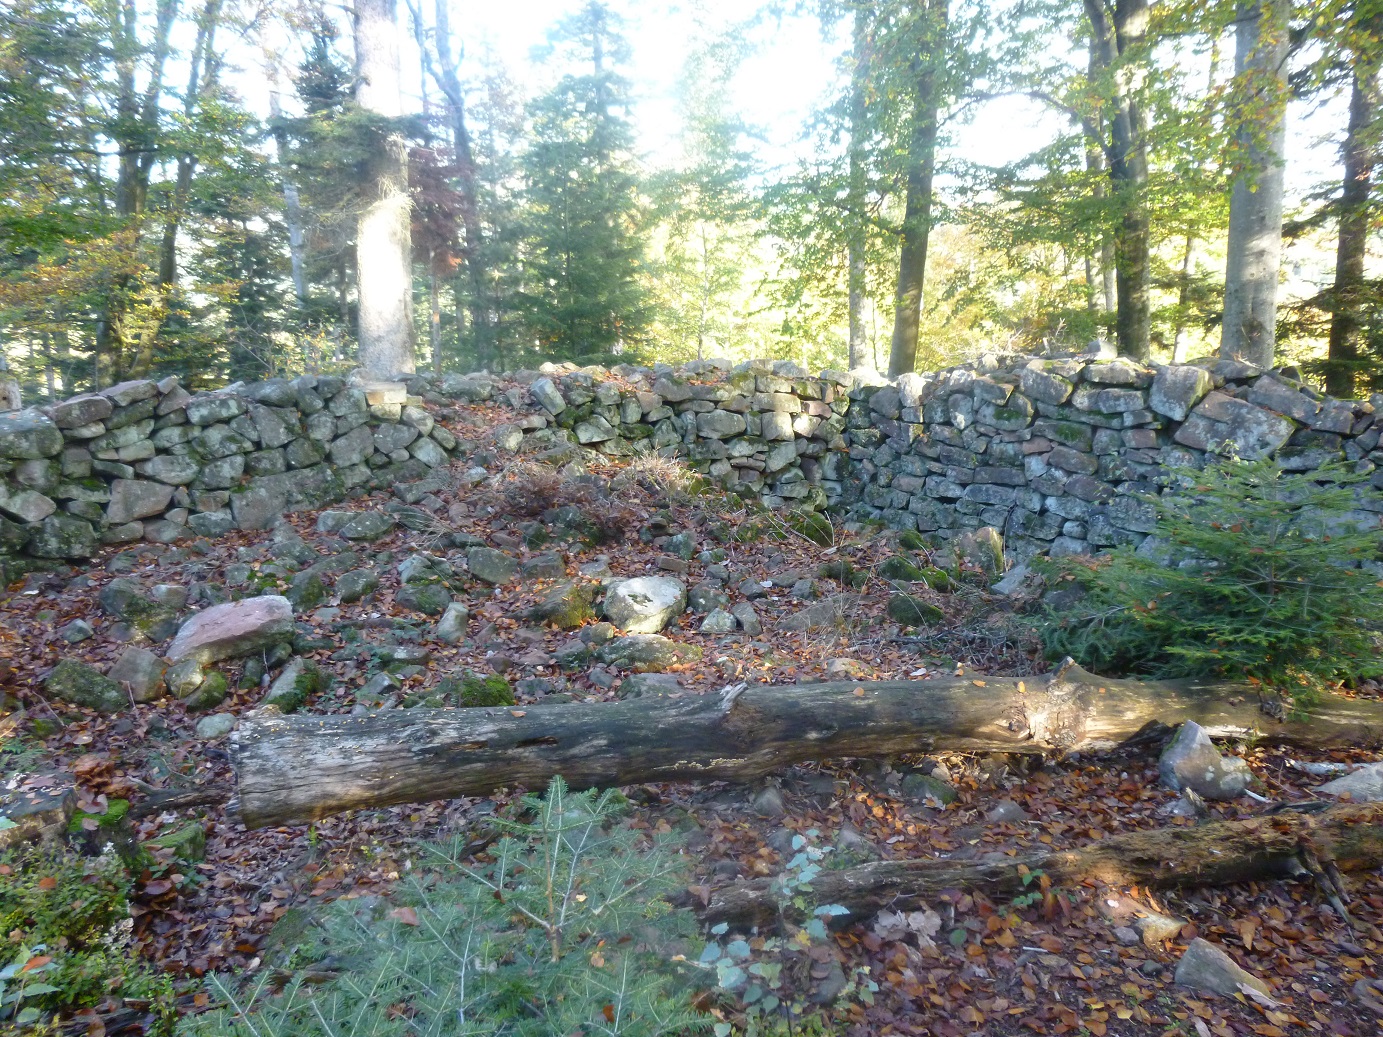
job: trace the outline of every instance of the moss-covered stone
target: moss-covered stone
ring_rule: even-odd
[[[91,666],[73,659],[63,659],[53,668],[45,682],[45,688],[48,694],[63,701],[105,713],[116,713],[130,704],[129,696],[118,682],[106,676]]]
[[[541,601],[527,611],[527,618],[540,622],[549,623],[563,630],[576,629],[596,618],[594,607],[594,592],[592,586],[574,581],[568,581],[557,585],[550,590]]]
[[[218,671],[212,671],[206,674],[201,684],[184,701],[189,712],[202,712],[215,708],[223,702],[228,695],[228,683],[226,677]]]
[[[896,555],[887,559],[879,568],[880,575],[887,579],[908,582],[917,582],[925,579],[923,568],[905,556]]]
[[[899,593],[891,596],[887,608],[889,616],[897,622],[906,626],[920,626],[934,624],[944,619],[944,612],[938,607],[920,598],[906,594]]]
[[[431,616],[441,615],[453,600],[451,589],[437,582],[436,584],[409,584],[399,591],[396,600],[399,605],[410,610]]]
[[[855,573],[854,565],[846,559],[834,559],[822,564],[818,570],[818,577],[824,579],[831,579],[843,584],[848,584]]]
[[[204,860],[206,852],[206,833],[201,823],[194,822],[148,841],[147,845],[154,848],[172,850],[175,857],[181,860],[194,863]]]
[[[473,673],[469,673],[458,679],[448,679],[438,684],[438,692],[452,696],[464,707],[480,707],[511,706],[515,704],[512,688],[504,677],[498,674],[481,675]]]
[[[88,821],[95,821],[98,829],[114,829],[120,825],[129,811],[130,805],[129,801],[124,799],[112,799],[107,802],[107,810],[102,814],[79,811],[74,813],[68,825],[69,834],[78,834],[89,830]]]

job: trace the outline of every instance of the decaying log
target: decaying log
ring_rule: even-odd
[[[1173,725],[1192,718],[1220,738],[1258,734],[1277,742],[1307,747],[1371,744],[1383,736],[1383,703],[1330,699],[1307,720],[1278,721],[1261,712],[1254,691],[1221,683],[1110,681],[1068,664],[1043,678],[948,677],[923,681],[843,682],[727,689],[722,695],[668,697],[615,703],[435,710],[395,710],[364,716],[268,716],[243,722],[232,741],[240,817],[249,828],[316,819],[341,811],[488,793],[509,785],[540,789],[557,773],[575,788],[667,781],[751,780],[803,761],[949,750],[1062,752],[1106,749],[1129,740],[1152,721]]]
[[[1313,875],[1322,861],[1343,872],[1367,870],[1383,866],[1383,803],[1343,804],[1315,814],[1287,812],[1241,820],[1133,832],[1094,842],[1077,849],[1047,851],[991,863],[932,859],[875,862],[836,871],[822,871],[813,881],[811,900],[817,904],[838,904],[850,910],[844,921],[866,917],[884,909],[908,910],[935,905],[937,895],[946,890],[976,891],[1005,899],[1025,891],[1021,866],[1032,872],[1041,871],[1055,887],[1073,888],[1086,884],[1163,889],[1228,885],[1241,882]],[[772,925],[779,917],[779,899],[768,878],[732,884],[713,891],[702,917],[709,922]]]

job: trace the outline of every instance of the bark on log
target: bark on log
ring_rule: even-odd
[[[910,910],[935,903],[937,895],[946,890],[979,891],[991,896],[1010,897],[1025,891],[1019,866],[1046,874],[1054,887],[1070,888],[1086,884],[1163,889],[1212,886],[1309,875],[1325,864],[1344,872],[1373,869],[1383,864],[1383,803],[1342,804],[1318,814],[1287,812],[1241,820],[1135,832],[1112,837],[1077,849],[1049,851],[989,864],[942,860],[880,861],[837,871],[822,871],[813,881],[812,902],[841,905],[850,911],[841,924],[885,910]],[[769,879],[758,879],[713,890],[702,916],[705,922],[772,925],[779,919],[779,900]]]
[[[1107,749],[1128,740],[1153,720],[1170,725],[1194,719],[1216,737],[1259,736],[1297,746],[1369,745],[1383,736],[1383,703],[1330,698],[1309,720],[1280,722],[1262,714],[1253,691],[1220,683],[1119,681],[1097,677],[1071,664],[1045,677],[830,683],[730,690],[723,694],[597,704],[393,711],[365,716],[273,716],[244,721],[232,740],[240,817],[249,828],[317,819],[340,811],[489,793],[506,786],[542,787],[557,773],[575,788],[667,781],[751,780],[803,761],[949,750],[1060,752]]]

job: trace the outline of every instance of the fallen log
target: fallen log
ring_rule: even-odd
[[[1383,864],[1383,803],[1344,804],[1316,814],[1286,812],[1247,819],[1134,832],[1110,837],[1076,849],[1047,851],[993,862],[956,861],[937,859],[874,862],[837,871],[821,871],[812,882],[812,904],[838,904],[850,912],[840,917],[842,924],[885,910],[911,910],[934,905],[939,894],[947,890],[977,891],[993,897],[1012,897],[1025,891],[1024,872],[1041,872],[1054,887],[1073,888],[1083,885],[1164,889],[1228,885],[1248,881],[1311,876],[1321,882],[1330,896],[1338,895],[1334,873],[1375,869]],[[727,922],[739,925],[773,925],[779,920],[781,897],[769,879],[756,879],[713,890],[702,914],[707,923]]]
[[[844,682],[728,689],[720,695],[693,695],[597,704],[426,710],[395,710],[363,716],[273,715],[243,721],[232,741],[240,818],[249,828],[310,820],[353,809],[483,794],[508,786],[542,787],[557,773],[575,788],[667,781],[753,780],[797,762],[948,750],[1054,752],[1109,749],[1130,739],[1152,722],[1170,725],[1194,719],[1216,737],[1262,736],[1278,742],[1307,747],[1372,744],[1383,734],[1383,703],[1331,698],[1307,719],[1277,720],[1263,713],[1251,688],[1200,682],[1139,682],[1099,678],[1068,662],[1048,676],[1023,679],[950,677],[921,681]]]

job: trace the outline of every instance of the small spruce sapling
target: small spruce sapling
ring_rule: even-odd
[[[1380,547],[1378,495],[1369,493],[1363,477],[1337,464],[1308,473],[1285,473],[1272,462],[1232,462],[1197,473],[1183,492],[1151,500],[1158,512],[1157,534],[1166,544],[1160,558],[1123,547],[1091,561],[1066,561],[1060,568],[1087,586],[1088,594],[1076,608],[1048,618],[1041,635],[1051,658],[1069,654],[1095,672],[1167,677],[1218,677],[1249,680],[1292,697],[1297,709],[1312,704],[1327,684],[1379,673],[1378,632],[1383,626],[1383,596],[1374,566]]]

